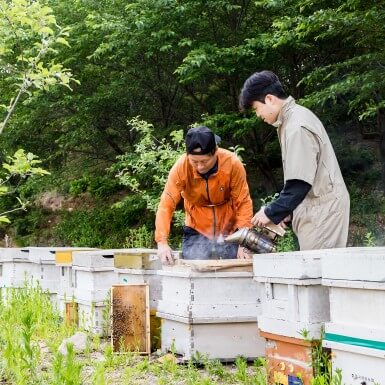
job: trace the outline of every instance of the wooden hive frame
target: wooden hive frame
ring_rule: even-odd
[[[113,351],[119,353],[133,351],[142,354],[150,354],[151,350],[150,327],[149,287],[149,284],[134,284],[130,285],[122,284],[112,285],[111,292],[111,342]]]

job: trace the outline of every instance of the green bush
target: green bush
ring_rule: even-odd
[[[52,236],[58,243],[70,246],[76,246],[110,248],[116,248],[123,247],[129,234],[131,229],[143,224],[150,226],[154,223],[154,217],[146,211],[145,203],[135,197],[131,197],[124,206],[112,208],[106,205],[100,205],[91,210],[82,209],[71,212],[66,212],[62,214],[60,222],[53,230]]]
[[[108,197],[116,192],[120,189],[118,181],[115,178],[106,176],[96,176],[92,177],[86,176],[79,179],[72,181],[69,188],[69,193],[74,196],[78,196],[84,192],[88,192],[94,197],[100,198],[104,197]]]

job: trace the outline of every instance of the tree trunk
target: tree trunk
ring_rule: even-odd
[[[385,194],[385,108],[381,108],[378,110],[377,117],[377,126],[379,134],[379,142],[380,152],[382,167],[382,172],[381,185],[384,196]]]

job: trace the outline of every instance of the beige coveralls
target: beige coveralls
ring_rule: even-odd
[[[293,230],[298,238],[301,250],[319,249],[345,247],[347,242],[349,221],[350,199],[330,140],[320,120],[308,109],[296,104],[293,98],[289,97],[283,107],[274,126],[278,127],[278,135],[281,147],[284,176],[284,181],[298,179],[309,183],[312,187],[301,204],[294,210],[292,224]]]

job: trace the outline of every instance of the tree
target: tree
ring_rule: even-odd
[[[5,110],[4,120],[0,123],[0,135],[6,126],[15,110],[16,106],[26,94],[31,94],[31,90],[46,90],[55,84],[59,84],[69,87],[69,82],[73,80],[71,72],[60,64],[54,62],[53,55],[57,52],[53,47],[58,44],[69,45],[65,39],[68,35],[68,31],[57,26],[56,21],[51,9],[37,1],[31,2],[23,0],[16,0],[12,1],[0,0],[0,80],[3,90],[2,97],[11,99],[7,105],[2,103],[1,107]],[[34,155],[19,148],[12,157],[7,157],[9,163],[2,163],[6,173],[0,180],[0,195],[6,194],[10,191],[7,185],[14,176],[25,178],[31,175],[43,175],[49,173],[36,165],[42,162]],[[0,222],[10,222],[5,214],[25,208],[26,203],[17,198],[20,206],[0,214]]]

